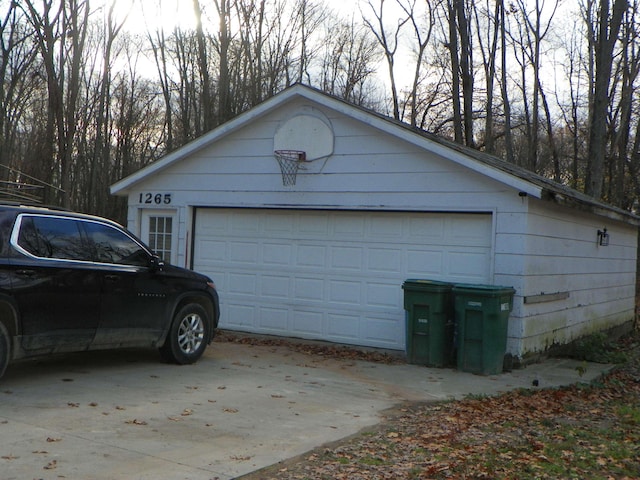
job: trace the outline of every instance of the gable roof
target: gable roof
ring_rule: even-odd
[[[283,105],[296,98],[303,98],[355,119],[465,167],[509,186],[526,195],[629,223],[640,225],[640,218],[627,211],[596,200],[592,197],[493,156],[450,141],[368,109],[353,104],[306,85],[296,84],[187,144],[177,149],[151,164],[117,182],[111,186],[110,191],[112,195],[126,195],[131,188],[149,176],[166,168],[264,116],[277,107]]]

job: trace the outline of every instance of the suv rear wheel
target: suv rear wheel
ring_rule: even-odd
[[[160,349],[161,356],[166,361],[179,364],[191,364],[198,360],[202,355],[206,347],[209,336],[210,322],[206,312],[203,307],[198,304],[188,304],[181,308],[174,317],[170,330],[164,345]]]

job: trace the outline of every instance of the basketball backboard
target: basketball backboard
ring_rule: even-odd
[[[309,162],[330,156],[333,152],[334,144],[334,136],[333,131],[327,119],[322,119],[319,114],[302,113],[293,116],[283,122],[278,128],[274,136],[274,150],[299,150],[305,152],[305,160]]]

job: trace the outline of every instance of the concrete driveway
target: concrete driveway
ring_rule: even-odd
[[[231,479],[305,452],[330,441],[341,439],[379,422],[385,410],[406,401],[424,401],[458,398],[468,394],[491,394],[521,387],[531,387],[534,380],[542,387],[588,381],[605,371],[609,366],[588,364],[584,375],[577,374],[586,365],[567,360],[552,360],[511,373],[484,377],[452,370],[343,360],[294,352],[286,347],[257,346],[215,342],[197,364],[183,367],[159,363],[156,352],[136,351],[96,352],[61,356],[11,365],[0,383],[0,479],[52,479]]]

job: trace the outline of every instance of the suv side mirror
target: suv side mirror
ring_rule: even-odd
[[[165,264],[163,260],[156,254],[155,254],[151,257],[150,262],[150,268],[154,271],[162,271],[164,267]]]

